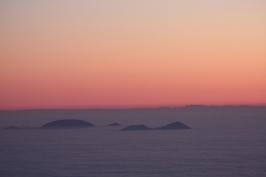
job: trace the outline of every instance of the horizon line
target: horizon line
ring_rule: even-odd
[[[264,107],[266,106],[266,102],[265,104],[197,104],[177,105],[160,105],[140,106],[112,106],[86,107],[81,107],[83,106],[77,107],[39,107],[33,108],[35,107],[27,108],[14,108],[4,109],[0,109],[0,111],[15,111],[34,110],[122,110],[141,109],[151,109],[170,108],[183,108],[191,106],[213,107],[239,107],[243,106],[252,107]]]

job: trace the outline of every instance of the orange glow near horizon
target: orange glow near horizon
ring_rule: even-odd
[[[246,0],[240,1],[178,1],[170,0],[166,2],[160,1],[117,1],[113,2],[105,1],[73,1],[69,0],[55,1],[27,1],[9,0],[11,1],[0,1],[0,109],[57,108],[92,108],[174,106],[194,104],[215,105],[266,105],[266,2]]]

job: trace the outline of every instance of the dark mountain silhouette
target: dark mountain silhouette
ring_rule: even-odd
[[[121,129],[122,131],[127,130],[172,130],[185,129],[189,129],[191,128],[187,126],[182,123],[178,122],[174,122],[174,123],[169,124],[165,126],[154,128],[150,128],[145,125],[132,125],[125,128]]]
[[[109,126],[122,126],[120,124],[116,123],[112,123],[112,124],[107,125]]]
[[[107,120],[105,125],[108,125],[108,121],[115,122],[124,122],[125,118],[134,119],[139,122],[143,120],[147,121],[160,120],[160,122],[166,118],[169,123],[174,122],[176,120],[185,121],[194,127],[197,126],[203,126],[207,125],[202,122],[198,125],[198,121],[202,120],[206,118],[212,118],[226,119],[226,117],[266,117],[266,103],[265,106],[247,106],[243,105],[237,106],[211,106],[195,105],[191,105],[180,107],[167,107],[153,108],[109,109],[39,109],[17,110],[0,110],[0,129],[7,127],[11,125],[17,125],[24,126],[28,124],[35,126],[43,125],[44,123],[51,122],[55,120],[68,119],[76,119],[88,121],[99,122],[99,125],[103,123],[97,120]],[[198,120],[191,121],[194,116]],[[188,121],[185,120],[187,116]]]
[[[122,131],[133,130],[150,130],[152,129],[144,125],[132,125],[130,126],[129,126],[125,128],[121,129]]]
[[[94,125],[88,122],[80,120],[70,119],[67,119],[63,120],[58,120],[48,123],[47,123],[40,127],[41,128],[48,128],[46,129],[55,128],[77,128],[90,127],[94,127]]]
[[[173,122],[175,123],[168,124],[168,125],[156,128],[155,130],[169,130],[184,129],[189,129],[191,128],[187,126],[182,123],[178,122]]]

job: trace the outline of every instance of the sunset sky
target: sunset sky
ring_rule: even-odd
[[[0,109],[59,108],[104,108],[137,107],[176,106],[192,104],[217,105],[237,105],[241,104],[256,105],[266,105],[266,0],[130,0],[0,0]]]

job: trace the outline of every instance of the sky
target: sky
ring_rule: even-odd
[[[260,0],[158,0],[28,0],[0,0],[0,109],[72,108],[111,108],[134,107],[178,106],[194,104],[213,105],[266,105],[266,0]]]

